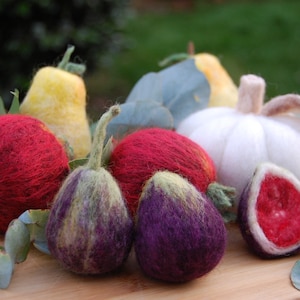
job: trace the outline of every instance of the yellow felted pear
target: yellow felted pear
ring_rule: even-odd
[[[91,145],[91,135],[86,110],[86,89],[85,84],[81,76],[84,71],[84,66],[68,62],[75,47],[69,47],[66,52],[61,62],[57,67],[47,66],[38,70],[34,77],[26,96],[20,106],[20,113],[33,116],[43,121],[53,132],[57,137],[65,141],[69,144],[73,151],[74,158],[79,158],[86,157],[90,151]]]
[[[188,49],[187,53],[182,53],[174,54],[168,57],[160,62],[160,66],[164,66],[173,62],[180,61],[186,59],[194,59],[195,64],[198,70],[204,74],[210,86],[210,96],[208,104],[208,107],[220,106],[235,107],[238,101],[238,88],[233,81],[229,74],[226,70],[222,65],[219,59],[215,56],[209,53],[201,53],[195,54],[194,45],[191,41],[188,45]]]
[[[212,54],[206,53],[200,53],[193,56],[195,60],[195,64],[199,70],[203,72],[207,79],[210,85],[211,91],[208,107],[218,106],[222,106],[235,107],[237,103],[238,99],[238,89],[231,78],[228,73],[221,64],[218,58]]]

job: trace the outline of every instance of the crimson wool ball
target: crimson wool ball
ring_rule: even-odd
[[[68,158],[62,145],[57,139],[42,122],[32,117],[15,114],[8,114],[0,117],[0,153],[1,157],[0,164],[0,232],[4,233],[12,219],[16,218],[25,211],[29,209],[45,209],[49,207],[62,182],[69,172]]]
[[[216,181],[216,172],[214,164],[208,153],[200,146],[188,138],[170,130],[159,128],[148,128],[142,129],[128,135],[119,142],[117,144],[112,152],[108,168],[117,181],[127,202],[128,207],[132,215],[136,214],[137,207],[144,183],[157,171],[168,171],[176,173],[184,177],[198,189],[205,193],[209,184]]]

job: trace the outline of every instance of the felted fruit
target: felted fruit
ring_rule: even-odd
[[[16,218],[26,210],[31,209],[46,208],[50,205],[62,182],[69,172],[68,158],[61,144],[50,130],[41,121],[29,116],[14,114],[0,115],[0,153],[1,157],[0,164],[0,232],[4,234],[10,221]]]
[[[300,181],[293,173],[283,168],[272,163],[262,163],[257,167],[251,180],[242,195],[238,209],[238,222],[243,236],[248,245],[253,252],[262,257],[268,258],[284,256],[290,255],[300,251]]]
[[[193,43],[189,43],[188,48],[188,53],[184,53],[174,54],[164,60],[160,64],[163,66],[173,61],[187,59],[193,59],[196,66],[199,71],[203,72],[209,83],[210,87],[210,95],[208,105],[208,107],[221,106],[231,107],[235,107],[237,103],[238,99],[238,89],[226,69],[222,65],[219,59],[214,55],[210,53],[201,53],[195,54],[195,51]]]
[[[149,128],[140,130],[128,135],[117,144],[111,154],[108,168],[118,183],[127,202],[128,207],[132,215],[135,215],[144,183],[157,171],[166,170],[180,174],[187,179],[201,191],[205,192],[210,184],[216,180],[216,174],[214,165],[208,153],[195,143],[189,139],[173,131],[159,128]]]
[[[101,118],[95,131],[91,154],[86,165],[78,167],[70,173],[57,194],[50,211],[48,222],[46,226],[46,233],[49,251],[60,263],[66,269],[79,274],[102,274],[112,271],[121,266],[128,256],[132,244],[133,234],[133,221],[130,216],[118,185],[110,173],[101,166],[102,148],[108,122],[119,113],[119,106],[112,106]]]
[[[208,198],[185,179],[179,175],[168,171],[159,171],[154,174],[145,184],[140,200],[137,215],[135,242],[135,251],[138,263],[145,274],[156,279],[172,282],[184,282],[198,278],[211,271],[220,261],[224,254],[227,239],[225,226],[222,217]]]
[[[215,164],[218,176],[218,182],[237,188],[237,200],[252,176],[254,170],[259,163],[266,161],[272,162],[289,170],[300,178],[300,162],[299,158],[300,140],[299,130],[300,126],[300,119],[290,112],[300,108],[300,95],[290,94],[276,97],[272,99],[263,106],[265,87],[264,79],[251,74],[242,76],[239,91],[239,101],[236,108],[220,107],[208,108],[190,115],[179,126],[177,132],[186,136],[203,147],[209,153]]]
[[[204,73],[210,85],[211,91],[208,107],[221,106],[235,107],[238,100],[238,89],[237,87],[228,73],[221,64],[219,59],[215,56],[209,53],[199,53],[194,56],[195,62],[198,69]]]
[[[91,136],[86,111],[86,91],[85,84],[81,76],[72,72],[82,73],[84,69],[76,64],[69,63],[69,58],[75,47],[70,47],[67,51],[62,61],[57,67],[47,66],[38,70],[33,79],[30,87],[23,101],[20,106],[20,113],[33,116],[43,121],[53,132],[56,136],[67,141],[72,148],[74,153],[74,158],[80,158],[84,157],[90,152],[91,142]]]

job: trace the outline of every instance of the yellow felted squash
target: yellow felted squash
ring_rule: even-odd
[[[86,110],[86,89],[85,84],[81,76],[84,70],[84,66],[70,63],[69,60],[71,55],[75,48],[70,46],[67,50],[61,62],[57,67],[47,66],[38,70],[34,77],[26,96],[20,106],[20,113],[33,116],[44,122],[57,137],[65,141],[69,144],[73,151],[74,158],[79,158],[86,157],[90,151],[91,145],[91,137]]]

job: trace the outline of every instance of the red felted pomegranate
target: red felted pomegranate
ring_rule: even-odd
[[[300,250],[300,181],[289,171],[272,163],[262,163],[257,168],[250,182],[243,192],[238,208],[238,222],[243,236],[248,245],[257,255],[267,258],[285,256],[290,255]]]
[[[40,121],[32,117],[15,114],[8,114],[0,116],[0,153],[1,157],[0,164],[0,232],[4,233],[11,220],[17,217],[26,210],[31,209],[42,209],[47,208],[69,171],[68,158],[62,145],[44,124]]]
[[[140,195],[144,184],[156,171],[162,171],[167,170],[181,175],[196,187],[199,191],[206,192],[209,184],[216,181],[216,174],[214,165],[209,155],[198,145],[189,139],[173,131],[159,128],[150,128],[137,131],[127,136],[117,144],[111,155],[108,168],[118,182],[131,212],[134,216],[136,212]]]

